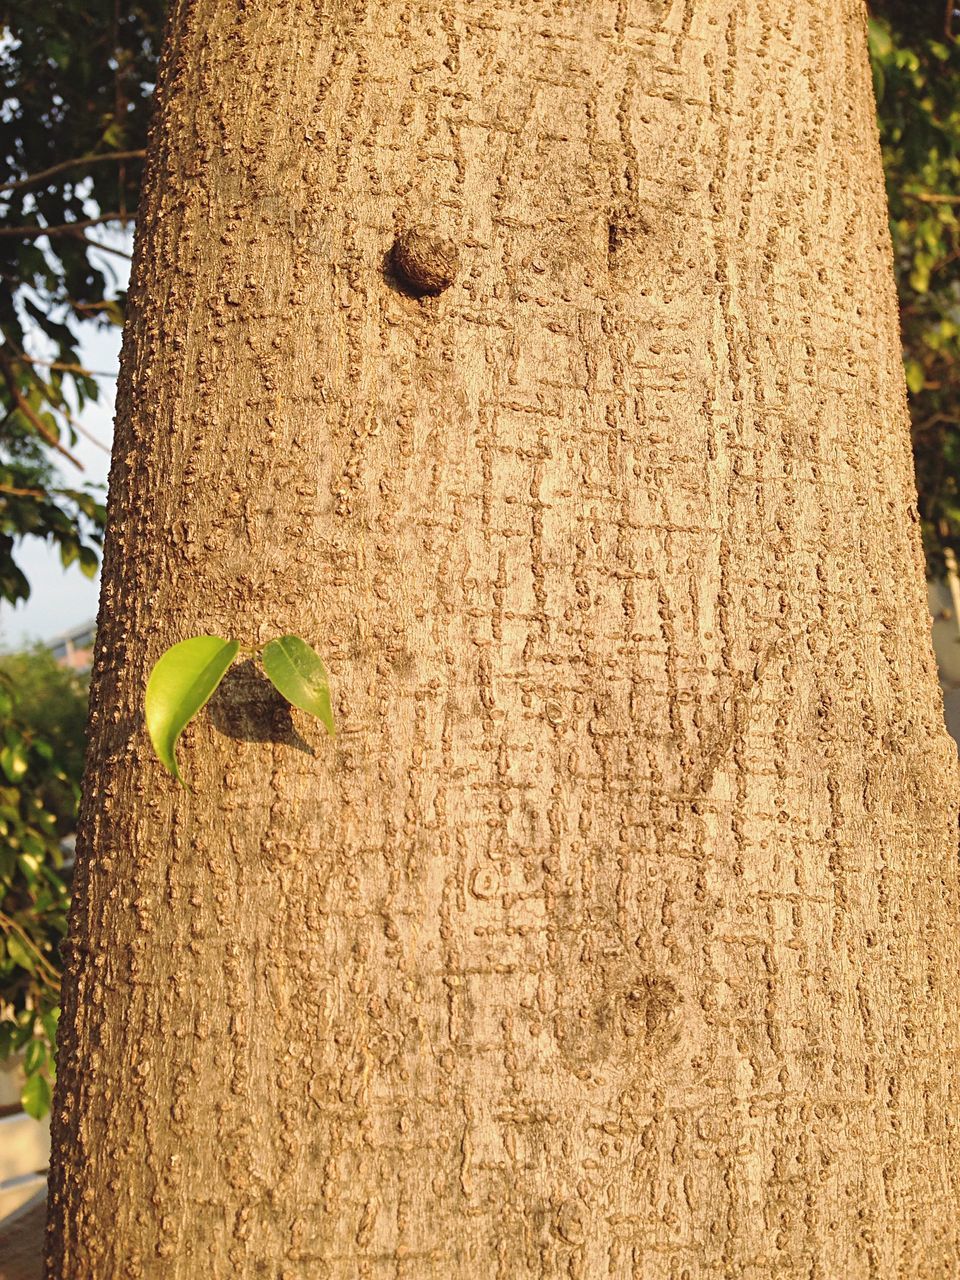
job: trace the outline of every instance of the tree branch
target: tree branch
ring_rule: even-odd
[[[17,408],[21,411],[41,437],[66,458],[81,472],[85,469],[80,461],[62,445],[54,433],[42,420],[25,399],[17,385],[12,366],[5,356],[0,355],[0,373]]]
[[[86,228],[104,223],[120,221],[125,223],[131,219],[118,211],[91,218],[63,224],[45,227],[26,226],[0,227],[0,237],[16,237],[24,239],[33,239],[58,235],[79,235]]]
[[[0,925],[6,930],[15,931],[40,961],[49,974],[48,981],[52,978],[54,986],[58,984],[61,976],[45,956],[37,944],[16,921],[4,912],[0,912]]]
[[[51,404],[53,412],[61,414],[71,427],[97,448],[108,455],[111,455],[111,448],[81,423],[66,406]]]
[[[46,491],[40,489],[20,488],[13,487],[0,484],[0,494],[41,498],[45,498],[48,496]]]
[[[57,401],[55,391],[47,385],[34,368],[34,364],[41,363],[31,360],[18,350],[15,344],[11,344],[17,353],[17,359],[27,362],[30,366],[29,375],[39,390],[47,399],[53,412],[61,414],[71,427],[108,455],[111,453],[111,449],[79,421],[71,412],[66,404]]]
[[[143,158],[145,151],[141,149],[122,152],[115,152],[84,156],[62,162],[21,179],[0,184],[0,192],[16,190],[42,182],[49,178],[69,169],[107,161],[120,161]]]
[[[116,371],[93,370],[80,365],[42,359],[28,356],[22,353],[18,353],[17,359],[29,364],[48,368],[54,371],[73,373],[89,377],[99,377],[116,378],[118,375]]]
[[[66,300],[70,307],[79,314],[89,315],[109,309],[116,304],[116,300],[106,300],[94,303],[86,303],[68,297]]]
[[[904,191],[900,194],[905,198],[908,198],[931,204],[960,204],[960,195],[956,196],[946,194]]]
[[[132,262],[132,255],[123,250],[102,243],[93,239],[87,235],[81,234],[78,238],[82,240],[91,247],[103,252],[113,254]]]

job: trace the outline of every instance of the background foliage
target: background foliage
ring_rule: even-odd
[[[26,1110],[39,1118],[48,1109],[54,1074],[54,1045],[59,1006],[60,941],[66,930],[68,895],[62,844],[72,831],[82,772],[87,694],[87,678],[57,665],[49,650],[41,649],[0,659],[0,921],[3,943],[0,953],[0,1058],[19,1048],[25,1051],[26,1084],[21,1099]]]
[[[126,254],[109,232],[130,224],[136,209],[158,41],[159,4],[106,0],[0,0],[0,73],[4,102],[0,115],[0,280],[0,535],[0,596],[14,602],[29,595],[29,584],[15,562],[16,547],[25,534],[43,537],[59,545],[64,565],[77,561],[85,572],[95,573],[104,511],[98,495],[74,479],[65,483],[56,468],[64,464],[78,477],[73,451],[80,429],[76,413],[99,393],[97,381],[80,366],[77,341],[79,324],[116,324],[122,320],[122,297],[117,297],[109,261]]]
[[[960,207],[960,47],[954,33],[960,30],[960,18],[951,5],[904,3],[900,0],[875,0],[869,33],[900,301],[900,314],[923,529],[931,572],[941,574],[943,546],[956,544],[960,535]]]
[[[95,573],[104,515],[100,494],[85,486],[72,463],[80,408],[98,395],[97,381],[79,362],[80,325],[121,323],[124,299],[109,265],[127,252],[113,232],[130,225],[136,211],[163,9],[163,0],[0,0],[0,75],[5,103],[0,110],[0,484],[0,598],[14,604],[30,591],[14,557],[23,536],[41,536],[59,546],[62,560]],[[960,50],[955,35],[953,1],[872,0],[869,33],[891,218],[923,527],[932,572],[939,572],[943,548],[960,540]],[[68,894],[60,842],[72,830],[81,772],[86,686],[39,651],[0,661],[0,1057],[18,1047],[26,1051],[25,1107],[37,1116],[47,1110],[52,1079],[59,979],[59,942],[64,932]]]
[[[14,558],[25,535],[39,536],[59,547],[62,562],[94,575],[105,514],[100,493],[84,483],[72,453],[81,429],[76,414],[98,395],[98,382],[79,362],[80,326],[120,324],[124,299],[111,265],[127,255],[123,236],[116,232],[130,225],[137,205],[162,13],[159,0],[0,0],[0,76],[4,100],[0,113],[0,503],[0,599],[13,604],[29,595],[30,585]],[[59,944],[65,930],[68,892],[61,842],[73,829],[82,767],[86,690],[83,680],[58,668],[49,654],[40,651],[0,661],[0,1058],[23,1049],[26,1074],[22,1105],[37,1117],[49,1108],[59,996]]]

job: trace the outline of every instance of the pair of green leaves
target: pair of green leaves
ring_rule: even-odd
[[[176,757],[176,743],[182,731],[213,695],[240,650],[238,641],[225,641],[216,636],[202,635],[181,642],[166,650],[153,668],[146,687],[145,712],[148,731],[158,758],[180,783],[185,786]],[[327,670],[317,653],[298,636],[286,635],[268,643],[260,653],[266,675],[281,695],[291,704],[319,718],[331,735],[335,733]]]

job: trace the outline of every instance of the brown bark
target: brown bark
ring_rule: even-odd
[[[122,373],[86,790],[57,1106],[48,1275],[59,1278],[574,1278],[949,1277],[959,1251],[956,755],[944,732],[925,610],[889,245],[859,0],[489,3],[180,0],[165,57]],[[280,706],[250,668],[239,668],[180,747],[193,792],[178,790],[148,750],[140,708],[148,668],[171,642],[208,630],[255,645],[290,629],[316,644],[332,668],[339,738]],[[436,296],[411,297],[390,273],[390,245],[411,224],[457,245],[458,279]]]

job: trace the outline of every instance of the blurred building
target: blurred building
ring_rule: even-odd
[[[960,744],[960,580],[954,555],[951,551],[946,558],[946,572],[944,578],[928,581],[928,601],[932,617],[933,642],[944,701],[944,711],[947,728],[955,740]]]
[[[47,642],[47,647],[51,652],[59,665],[70,667],[77,670],[85,670],[91,667],[96,626],[95,618]]]

